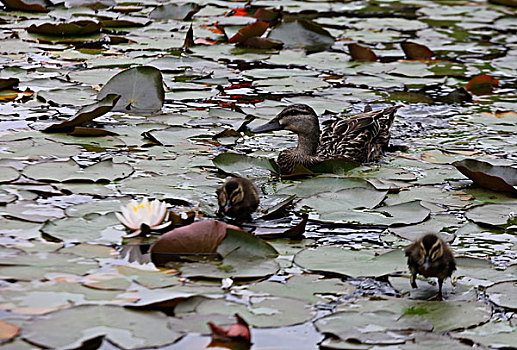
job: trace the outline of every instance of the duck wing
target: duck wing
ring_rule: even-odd
[[[346,158],[361,162],[368,162],[373,161],[380,157],[389,143],[390,135],[390,129],[393,123],[395,111],[402,106],[396,106],[357,115],[344,119],[339,119],[325,126],[322,131],[317,152],[318,156],[325,159],[339,157]]]

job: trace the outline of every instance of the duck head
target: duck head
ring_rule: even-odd
[[[250,128],[251,133],[256,133],[272,131],[285,129],[292,131],[301,136],[305,136],[318,139],[320,131],[319,126],[318,118],[314,110],[310,106],[303,104],[293,104],[282,110],[277,116],[267,123],[254,128]]]

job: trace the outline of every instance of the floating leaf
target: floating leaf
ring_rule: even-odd
[[[494,165],[489,162],[475,159],[466,159],[454,162],[453,165],[462,173],[478,185],[496,191],[503,191],[517,194],[517,168],[510,166],[502,166]]]
[[[268,37],[283,42],[285,46],[290,48],[295,47],[305,48],[309,50],[323,50],[330,47],[334,44],[334,39],[330,33],[322,27],[313,22],[306,20],[299,19],[294,21],[281,23],[280,25],[272,29]]]
[[[376,277],[407,270],[404,254],[401,250],[393,250],[378,256],[371,251],[354,251],[332,246],[322,246],[315,249],[304,249],[296,255],[294,260],[296,264],[306,269],[318,272],[335,273],[351,277],[372,276]]]
[[[276,175],[280,172],[278,166],[272,159],[251,157],[243,154],[232,153],[226,152],[227,153],[222,153],[216,156],[213,160],[214,165],[220,170],[228,174],[237,176],[246,177],[246,173],[253,170],[257,167],[268,170]]]
[[[508,203],[494,204],[487,204],[474,207],[469,209],[466,213],[466,217],[471,220],[479,224],[484,224],[488,225],[505,227],[514,223],[517,219],[517,202],[506,202]]]
[[[114,306],[79,306],[73,308],[57,311],[41,317],[33,319],[24,325],[24,338],[37,345],[49,348],[78,348],[87,342],[99,337],[106,337],[110,342],[126,349],[158,347],[172,343],[181,337],[181,334],[169,328],[166,315],[156,311],[136,311]],[[63,333],[63,329],[70,330]],[[154,331],[149,332],[150,328]]]
[[[238,46],[247,48],[266,49],[281,49],[284,45],[282,42],[268,38],[256,37],[252,37],[248,38],[243,40],[244,41],[239,42]]]
[[[49,12],[48,6],[52,4],[45,0],[2,0],[2,4],[3,2],[7,8],[24,11],[33,12]]]
[[[20,328],[17,326],[13,324],[7,322],[3,320],[0,320],[0,340],[3,341],[11,339],[17,336],[19,333]]]
[[[401,46],[407,58],[413,60],[431,60],[434,54],[428,47],[424,45],[411,42],[402,42]]]
[[[350,44],[348,44],[349,53],[353,59],[357,61],[368,62],[374,62],[378,60],[377,56],[371,49],[361,45],[354,43]]]
[[[203,254],[216,253],[219,245],[226,235],[227,228],[239,229],[237,227],[221,222],[213,220],[206,220],[193,223],[189,225],[174,229],[162,235],[158,241],[154,243],[151,249],[151,253],[158,256],[162,254],[175,254],[179,255],[184,254]]]
[[[44,162],[31,165],[24,168],[23,173],[27,177],[41,181],[56,182],[109,182],[125,178],[129,176],[133,173],[133,169],[130,165],[121,163],[114,163],[112,159],[108,159],[84,168],[81,168],[77,163],[72,160],[64,162],[60,161]]]
[[[517,309],[517,281],[510,281],[508,282],[498,283],[488,287],[485,291],[486,294],[493,303],[499,306],[506,308],[513,309]]]
[[[20,174],[15,168],[2,166],[1,168],[0,166],[0,182],[5,183],[7,183],[16,180],[20,175]]]
[[[97,22],[89,20],[80,20],[67,23],[45,23],[38,25],[33,24],[26,29],[30,33],[43,34],[47,35],[64,37],[65,36],[75,36],[88,35],[99,32],[102,26]]]
[[[172,19],[188,21],[192,19],[192,17],[205,5],[201,5],[191,2],[184,3],[171,3],[160,5],[155,8],[149,13],[149,17],[153,19]]]
[[[42,131],[46,132],[69,132],[73,131],[76,126],[89,122],[98,117],[110,111],[115,105],[120,98],[120,95],[112,94],[108,94],[98,102],[88,105],[84,106],[78,111],[74,117],[67,121],[51,125]],[[76,135],[80,134],[78,130]]]
[[[268,27],[268,23],[260,21],[257,21],[248,25],[241,29],[233,36],[227,40],[231,43],[240,43],[251,37],[259,37],[264,34]]]
[[[481,259],[466,257],[456,257],[457,270],[454,274],[455,278],[460,278],[463,283],[476,286],[489,286],[495,283],[514,280],[517,273],[517,265],[510,265],[504,270],[498,269],[489,261],[485,259]]]
[[[478,95],[483,95],[492,94],[493,90],[499,86],[499,80],[495,78],[490,75],[484,74],[486,75],[481,75],[474,78],[469,81],[465,89],[473,94]]]
[[[164,91],[161,71],[151,66],[141,66],[122,71],[111,78],[101,90],[98,95],[97,99],[103,99],[109,94],[117,94],[121,96],[112,111],[117,111],[129,113],[154,113],[160,111],[164,102]]]

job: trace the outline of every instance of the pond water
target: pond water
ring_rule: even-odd
[[[517,342],[517,218],[517,132],[517,3],[513,0],[238,1],[201,1],[174,3],[160,0],[16,1],[1,1],[0,10],[0,342],[1,348],[202,349],[212,341],[207,323],[231,325],[237,312],[251,325],[252,349],[424,349],[513,348]],[[372,109],[402,104],[396,115],[387,152],[379,161],[347,168],[325,164],[323,173],[281,177],[273,161],[281,150],[295,146],[297,136],[285,130],[252,135],[246,128],[263,124],[295,102],[309,104],[317,113],[321,124]],[[251,222],[241,225],[259,238],[227,233],[218,250],[223,260],[196,258],[158,268],[150,261],[149,247],[165,230],[130,238],[115,214],[132,199],[159,199],[167,204],[178,225],[210,219],[233,221],[216,216],[216,190],[230,175],[250,178],[259,189],[261,203]],[[437,291],[436,278],[418,279],[418,289],[411,289],[403,248],[425,233],[436,233],[449,244],[456,257],[458,269],[444,284],[444,302],[428,301]],[[482,169],[474,179],[506,180],[505,192],[478,186],[458,169],[470,158]]]

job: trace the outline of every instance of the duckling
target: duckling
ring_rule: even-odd
[[[456,267],[454,256],[452,251],[443,240],[434,234],[427,234],[414,242],[405,249],[405,254],[408,258],[408,265],[412,275],[410,281],[412,287],[417,289],[416,279],[416,275],[420,274],[426,277],[437,277],[439,288],[437,295],[431,299],[443,300],[442,293],[442,288],[443,280],[451,276]]]
[[[393,123],[395,111],[402,106],[390,107],[360,114],[344,119],[340,119],[326,125],[321,133],[318,118],[315,112],[310,106],[303,104],[294,104],[287,107],[269,122],[249,130],[254,133],[284,129],[292,131],[298,134],[298,144],[296,148],[290,148],[280,152],[277,161],[282,173],[287,174],[292,173],[296,165],[300,164],[308,168],[317,164],[326,159],[339,158],[345,158],[360,162],[370,162],[378,159],[382,154],[389,143],[390,135],[390,129]]]
[[[255,211],[259,204],[259,195],[256,186],[248,179],[236,177],[231,177],[221,186],[216,191],[218,199],[219,208],[217,214],[220,215],[226,215],[234,218],[239,221],[248,220],[251,218],[251,213]]]

